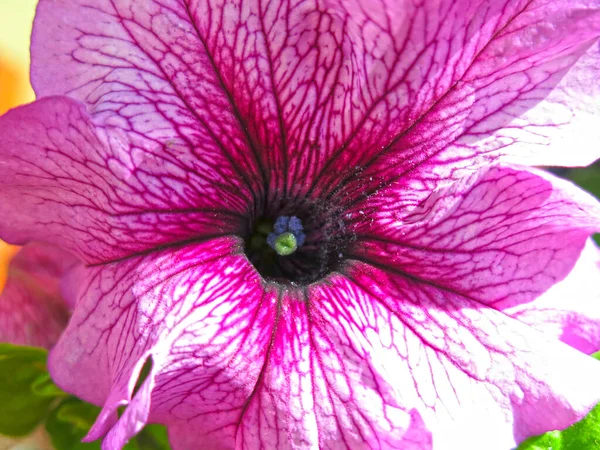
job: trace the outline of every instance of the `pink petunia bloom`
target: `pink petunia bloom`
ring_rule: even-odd
[[[0,342],[49,348],[55,343],[66,326],[72,305],[68,305],[61,294],[60,281],[66,273],[77,265],[76,258],[52,246],[34,243],[21,248],[10,262],[6,284],[0,292]]]
[[[600,204],[569,183],[523,165],[584,165],[600,157],[598,120],[600,8],[599,0],[379,0],[270,0],[40,0],[33,35],[32,81],[40,100],[0,117],[0,238],[19,245],[36,239],[62,245],[87,263],[68,275],[69,301],[77,305],[68,327],[50,356],[50,371],[60,387],[104,408],[87,439],[104,438],[103,449],[118,449],[148,421],[167,424],[173,449],[301,449],[508,450],[528,436],[567,426],[583,417],[600,398],[600,362],[586,356],[600,332],[600,317],[590,302],[595,294],[579,286],[577,305],[560,298],[559,282],[572,270],[588,282],[598,273],[597,261],[584,250],[590,234],[600,230]],[[149,359],[152,369],[133,395],[141,369]]]

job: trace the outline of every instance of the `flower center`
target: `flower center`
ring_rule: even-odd
[[[343,258],[346,241],[343,224],[338,215],[326,209],[313,207],[300,210],[293,214],[280,214],[271,219],[268,213],[254,224],[245,244],[246,255],[265,280],[281,284],[303,285],[317,281],[336,269]]]

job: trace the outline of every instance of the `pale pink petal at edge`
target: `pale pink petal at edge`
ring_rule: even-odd
[[[483,439],[488,434],[498,449],[510,448],[528,436],[565,427],[580,419],[598,400],[597,391],[584,371],[595,371],[595,361],[559,342],[556,332],[544,334],[505,315],[504,311],[511,308],[535,309],[538,297],[569,274],[577,262],[590,234],[600,229],[600,205],[596,199],[570,183],[540,171],[513,166],[491,167],[447,188],[439,190],[413,210],[394,209],[396,195],[401,196],[401,189],[392,187],[355,206],[351,215],[358,238],[350,251],[350,259],[356,259],[356,273],[347,274],[352,286],[345,290],[366,296],[373,303],[380,302],[385,318],[378,323],[391,323],[397,329],[386,336],[380,327],[370,340],[381,339],[387,356],[381,358],[398,371],[400,360],[406,360],[405,377],[415,377],[415,397],[421,397],[426,410],[419,409],[434,437],[434,448],[484,448]],[[563,357],[590,368],[565,369]],[[572,317],[577,326],[588,326],[594,317]],[[579,376],[586,378],[585,387],[575,387]],[[374,219],[368,222],[358,219],[362,214]],[[412,340],[417,350],[409,351]],[[480,402],[472,407],[468,401]]]
[[[571,183],[540,171],[517,166],[499,165],[486,168],[467,178],[437,191],[413,209],[401,208],[403,190],[394,185],[382,190],[377,194],[358,203],[348,210],[349,222],[358,239],[349,251],[352,257],[370,264],[425,281],[442,289],[461,294],[482,304],[497,309],[503,309],[532,301],[566,276],[574,266],[589,236],[600,229],[600,203],[594,197]],[[366,221],[360,219],[364,215],[372,220]]]
[[[0,341],[20,345],[37,346],[49,348],[55,343],[66,326],[70,313],[70,307],[61,295],[60,284],[62,276],[77,264],[77,260],[68,253],[55,247],[39,244],[30,244],[19,250],[10,263],[7,281],[0,295]]]
[[[565,279],[552,286],[548,291],[532,302],[505,309],[503,312],[520,321],[542,332],[546,337],[554,336],[573,347],[583,352],[590,354],[600,350],[600,250],[590,238],[574,268]]]

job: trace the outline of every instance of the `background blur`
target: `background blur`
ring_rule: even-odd
[[[29,42],[31,30],[31,25],[35,11],[36,0],[0,0],[0,115],[13,106],[34,100],[34,94],[29,83]]]
[[[0,0],[0,115],[15,106],[33,101],[35,97],[29,82],[29,45],[32,21],[34,16],[37,0]],[[0,450],[39,450],[51,448],[48,440],[41,427],[34,435],[24,439],[14,440],[0,436]],[[8,262],[17,249],[0,241],[0,293],[5,283]]]
[[[0,115],[15,106],[33,101],[35,97],[29,82],[29,46],[32,22],[35,12],[36,0],[0,0]],[[0,240],[0,292],[5,282],[8,261],[17,248],[7,245]]]

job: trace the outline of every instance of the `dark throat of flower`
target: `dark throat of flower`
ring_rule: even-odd
[[[307,207],[297,208],[286,207],[278,211],[265,211],[261,217],[252,224],[250,233],[245,240],[245,253],[258,272],[266,281],[285,285],[307,285],[323,279],[330,273],[337,270],[343,261],[348,238],[342,218],[333,208],[312,205]]]

